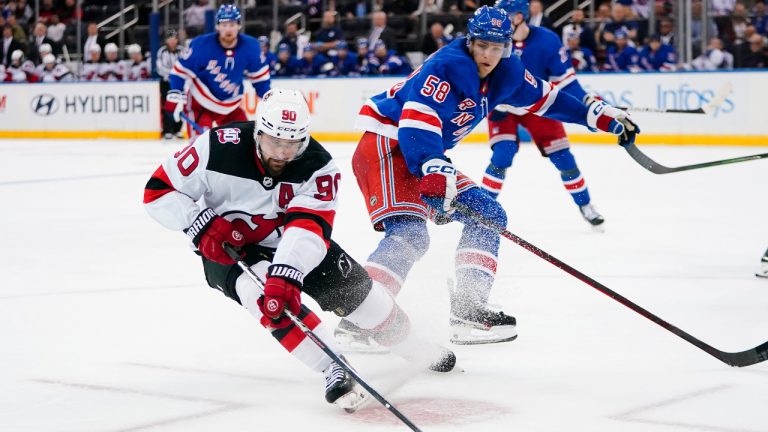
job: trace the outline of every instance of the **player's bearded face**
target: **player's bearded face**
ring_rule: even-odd
[[[481,78],[485,78],[499,63],[503,56],[505,48],[504,44],[500,43],[492,42],[481,40],[473,40],[471,43],[471,52],[474,60],[477,65],[478,72]]]
[[[225,45],[231,44],[235,42],[241,26],[237,22],[231,21],[224,21],[217,24],[217,32],[218,32],[220,41]]]
[[[302,144],[302,140],[291,140],[278,138],[262,133],[260,136],[258,145],[260,150],[262,163],[272,176],[276,176],[281,175],[287,164],[295,158]]]

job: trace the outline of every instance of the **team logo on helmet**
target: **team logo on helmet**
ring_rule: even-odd
[[[238,144],[240,141],[239,133],[240,135],[240,128],[225,128],[223,129],[218,129],[217,134],[219,142],[223,144],[228,143]]]

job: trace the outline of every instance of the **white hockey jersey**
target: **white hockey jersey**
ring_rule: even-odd
[[[81,81],[103,81],[99,75],[101,67],[101,62],[89,60],[84,63],[83,62],[80,78]]]
[[[186,230],[202,210],[210,207],[219,215],[232,222],[237,230],[244,234],[247,243],[276,249],[273,263],[287,264],[307,274],[323,260],[329,246],[337,202],[336,195],[339,187],[340,173],[331,156],[318,142],[312,139],[304,154],[296,160],[289,163],[280,177],[274,179],[265,170],[255,151],[254,122],[242,122],[215,128],[205,132],[192,143],[169,158],[155,171],[145,188],[144,205],[149,214],[162,225],[173,230]]]
[[[124,60],[122,63],[122,67],[121,69],[124,73],[123,79],[126,81],[137,81],[146,80],[151,77],[150,69],[148,60],[137,63],[132,60]]]

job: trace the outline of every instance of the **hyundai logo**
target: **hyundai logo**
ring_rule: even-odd
[[[57,99],[53,95],[47,94],[41,94],[34,97],[31,102],[31,107],[34,112],[39,115],[43,116],[47,116],[52,115],[58,111],[59,105]]]

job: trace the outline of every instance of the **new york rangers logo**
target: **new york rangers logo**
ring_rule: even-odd
[[[240,135],[240,128],[225,128],[223,129],[218,129],[217,134],[219,142],[223,144],[228,143],[238,144],[240,141],[239,133]]]

